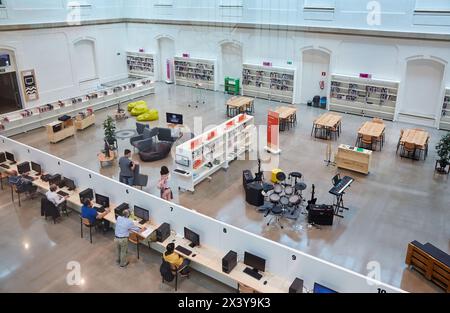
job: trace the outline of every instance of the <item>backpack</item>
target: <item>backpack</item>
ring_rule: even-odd
[[[170,263],[169,263],[163,259],[163,261],[160,267],[160,273],[164,281],[171,282],[175,277],[175,276],[172,271],[172,269]]]

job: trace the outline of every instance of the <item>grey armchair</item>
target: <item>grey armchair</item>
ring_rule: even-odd
[[[133,147],[134,151],[137,149],[139,151],[144,151],[149,150],[151,149],[154,142],[154,137],[158,135],[158,128],[148,129],[150,128],[144,128],[143,133],[140,135],[130,138],[130,143]]]
[[[158,128],[158,141],[168,142],[172,143],[176,141],[179,138],[175,137],[172,137],[172,133],[171,129],[167,128]]]
[[[143,132],[145,128],[149,128],[149,125],[148,124],[144,124],[142,123],[136,122],[136,131],[138,135],[144,134],[143,133]]]

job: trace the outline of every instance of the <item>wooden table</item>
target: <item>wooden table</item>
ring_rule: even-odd
[[[311,134],[311,137],[314,132],[314,136],[317,137],[324,139],[331,139],[331,131],[332,129],[336,129],[339,135],[341,130],[341,126],[342,116],[338,114],[332,113],[325,113],[318,118],[313,122],[313,126]],[[317,136],[317,130],[325,130],[325,132],[319,132],[321,136]]]
[[[377,123],[370,121],[366,122],[365,122],[358,132],[358,138],[360,138],[363,136],[371,137],[373,143],[373,139],[376,139],[380,141],[380,152],[382,148],[384,143],[384,137],[385,125],[380,123]]]
[[[249,97],[232,97],[226,102],[227,110],[227,116],[229,117],[233,117],[237,115],[245,112],[246,113],[253,113],[254,111],[254,99]]]
[[[429,133],[423,130],[413,129],[408,129],[403,132],[403,134],[400,139],[400,145],[403,146],[406,144],[413,145],[414,147],[413,159],[417,159],[416,160],[420,159],[420,154],[418,159],[415,157],[416,153],[416,150],[423,151],[425,151],[424,158],[425,159],[426,159],[428,150],[428,143]]]
[[[81,119],[75,119],[74,125],[77,130],[83,130],[90,126],[95,124],[96,119],[94,114],[90,114]]]
[[[47,136],[50,143],[56,143],[63,140],[67,138],[75,135],[75,129],[74,124],[72,119],[70,119],[66,121],[57,121],[50,123],[46,125],[47,132]]]
[[[290,123],[296,123],[296,116],[297,108],[290,106],[281,106],[279,107],[278,107],[274,110],[273,111],[279,114],[280,126],[280,131],[283,131],[287,128],[285,127],[289,128]]]

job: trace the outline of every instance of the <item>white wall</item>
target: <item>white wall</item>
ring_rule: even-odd
[[[241,46],[236,44],[230,43],[225,43],[221,45],[221,62],[220,66],[221,74],[219,78],[219,84],[224,86],[224,81],[225,77],[238,78],[240,79],[242,75],[243,54]]]
[[[330,75],[329,71],[330,61],[330,55],[324,51],[318,50],[308,50],[304,51],[303,50],[301,68],[302,73],[302,77],[300,93],[300,103],[306,103],[312,100],[314,96],[318,95],[322,97],[327,95],[328,88],[327,84],[327,79]],[[319,82],[321,81],[325,82],[325,88],[321,90]],[[322,76],[322,72],[326,73],[325,77]]]
[[[127,71],[124,47],[126,40],[126,24],[112,24],[108,25],[44,29],[40,30],[0,32],[0,48],[14,50],[18,71],[33,69],[35,70],[40,99],[26,103],[25,107],[43,104],[61,99],[79,95],[90,89],[95,88],[101,83],[127,77]],[[95,41],[96,53],[97,79],[82,84],[78,83],[92,74],[92,66],[87,74],[83,65],[78,63],[81,59],[77,54],[74,43],[84,38]]]

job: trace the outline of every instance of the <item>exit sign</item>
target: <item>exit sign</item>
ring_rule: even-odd
[[[288,66],[289,65],[292,65],[294,63],[291,61],[287,61]]]

